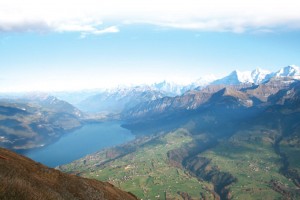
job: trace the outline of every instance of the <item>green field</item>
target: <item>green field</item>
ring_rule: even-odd
[[[85,177],[94,178],[104,181],[108,181],[116,186],[133,193],[142,199],[183,199],[179,193],[181,192],[194,199],[200,199],[201,195],[206,197],[208,199],[213,199],[213,188],[212,184],[203,181],[199,182],[195,177],[193,177],[187,172],[170,164],[167,157],[167,152],[190,142],[192,139],[189,135],[186,130],[180,129],[145,144],[136,151],[118,159],[111,161],[103,166],[99,167],[90,167],[93,165],[86,164],[90,166],[89,170],[84,171],[81,175]],[[81,168],[77,165],[78,168],[74,167],[75,163],[65,166],[65,169],[72,170]]]
[[[280,134],[274,130],[263,130],[257,127],[256,129],[240,132],[235,135],[227,141],[223,141],[216,147],[201,154],[201,155],[212,160],[211,161],[210,165],[217,167],[221,171],[230,173],[237,178],[237,182],[232,184],[230,187],[230,195],[232,199],[240,199],[244,200],[251,199],[282,199],[283,192],[289,193],[289,192],[297,189],[291,180],[282,175],[279,171],[282,165],[280,156],[275,153],[273,146],[274,142],[274,139]],[[275,191],[271,183],[275,183],[280,186],[280,190]],[[292,199],[296,197],[291,194],[283,194],[286,195],[291,195]]]
[[[182,150],[173,152],[173,155],[186,156],[190,156],[189,147],[198,148],[205,143],[198,143],[199,147],[191,145],[193,141],[204,141],[209,138],[209,134],[191,135],[187,130],[182,129],[162,135],[153,136],[149,136],[132,143],[126,146],[107,149],[60,167],[61,170],[87,177],[109,182],[125,191],[129,191],[142,199],[218,199],[218,195],[225,199],[243,199],[241,200],[260,199],[270,200],[277,199],[300,199],[300,194],[299,189],[295,184],[295,179],[291,179],[282,172],[283,162],[282,156],[275,151],[275,145],[282,133],[276,128],[272,129],[261,126],[254,126],[250,129],[244,129],[235,133],[229,138],[219,139],[217,144],[210,147],[203,152],[199,152],[191,157],[192,159],[185,168],[177,164],[183,160],[177,159],[178,163],[169,160],[168,154],[174,150]],[[282,152],[288,154],[287,158],[290,164],[291,169],[299,171],[299,147],[292,145],[291,140],[287,141],[284,138],[279,145]],[[296,137],[291,137],[295,140]]]
[[[288,163],[287,172],[287,176],[291,178],[299,188],[300,186],[300,141],[300,137],[298,136],[300,132],[299,128],[297,131],[296,131],[288,137],[283,139],[280,143],[280,145],[281,153],[285,156]]]

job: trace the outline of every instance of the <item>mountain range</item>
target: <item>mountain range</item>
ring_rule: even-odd
[[[61,170],[68,172],[76,172],[81,176],[107,181],[144,199],[257,199],[300,199],[300,161],[299,157],[300,149],[300,123],[300,81],[293,76],[275,75],[259,84],[248,82],[232,85],[209,85],[201,89],[190,90],[180,96],[162,98],[142,103],[122,113],[121,117],[125,122],[124,127],[129,129],[138,136],[136,140],[130,143],[101,151],[60,167]]]
[[[231,73],[227,76],[223,78],[214,81],[210,84],[216,85],[220,84],[227,85],[234,85],[244,83],[252,83],[257,85],[258,84],[266,82],[272,78],[275,77],[292,77],[296,79],[300,79],[300,68],[294,65],[290,65],[281,69],[276,72],[271,72],[259,68],[252,71],[248,71],[242,72],[238,70],[236,70]]]
[[[125,88],[119,88],[111,90],[107,90],[91,96],[82,101],[78,104],[78,108],[86,112],[97,113],[97,112],[112,113],[120,113],[121,111],[129,109],[140,103],[147,101],[155,100],[161,98],[167,94],[165,93],[154,89],[148,86],[135,86],[137,87]]]
[[[235,70],[226,76],[221,78],[217,78],[213,75],[204,76],[186,85],[182,84],[178,84],[175,82],[169,82],[165,81],[157,83],[150,85],[152,89],[161,91],[169,95],[167,96],[172,96],[181,95],[187,91],[192,90],[198,87],[202,88],[209,85],[236,85],[245,83],[249,83],[257,85],[261,83],[267,82],[269,80],[274,77],[292,77],[295,79],[300,79],[300,68],[295,65],[290,65],[285,67],[284,67],[279,70],[275,72],[271,72],[260,68],[255,69],[251,71],[245,71]]]
[[[96,113],[98,112],[111,113],[119,113],[129,109],[139,104],[140,103],[150,101],[164,97],[173,97],[182,95],[191,90],[200,90],[207,86],[214,85],[228,85],[251,84],[256,85],[267,82],[274,77],[291,77],[295,79],[300,79],[300,68],[294,65],[290,65],[281,69],[276,72],[270,72],[259,68],[252,71],[247,71],[243,72],[236,70],[224,77],[219,79],[212,75],[202,77],[186,85],[173,82],[164,81],[157,83],[142,86],[126,87],[114,88],[116,89],[102,91],[92,94],[85,99],[78,102],[74,105],[84,111]]]
[[[282,78],[278,77],[274,77],[265,82],[258,85],[254,85],[250,83],[242,83],[238,85],[214,85],[212,84],[200,90],[191,90],[187,92],[180,96],[172,97],[166,97],[152,101],[145,102],[138,105],[133,108],[123,112],[122,115],[124,119],[140,119],[144,120],[143,117],[163,117],[169,114],[169,113],[174,114],[174,112],[179,112],[189,110],[191,111],[212,106],[215,106],[216,102],[222,100],[226,97],[228,100],[223,105],[227,107],[230,106],[230,98],[237,101],[239,106],[248,107],[263,107],[264,105],[268,105],[271,96],[276,94],[281,90],[289,88],[292,84],[298,82],[297,80],[290,77],[286,77]]]

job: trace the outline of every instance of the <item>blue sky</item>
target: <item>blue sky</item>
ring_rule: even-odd
[[[300,15],[293,5],[293,1],[267,1],[263,4],[256,0],[246,1],[242,4],[237,4],[233,1],[229,0],[224,4],[220,5],[222,1],[196,1],[190,0],[184,1],[142,1],[130,0],[125,4],[118,0],[114,0],[110,2],[86,0],[84,4],[79,0],[71,5],[54,0],[42,5],[39,1],[30,0],[23,4],[17,3],[12,1],[0,2],[0,91],[59,90],[74,90],[78,89],[112,87],[124,84],[136,84],[157,82],[165,79],[182,83],[187,83],[205,75],[212,74],[223,76],[235,69],[244,70],[251,70],[258,67],[273,71],[290,64],[299,65],[300,45]]]

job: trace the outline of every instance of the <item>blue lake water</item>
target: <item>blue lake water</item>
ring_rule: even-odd
[[[128,130],[121,127],[121,123],[116,121],[112,122],[106,122],[94,124],[89,124],[85,125],[80,129],[74,131],[63,136],[56,142],[43,148],[33,150],[25,154],[28,157],[36,161],[44,164],[50,167],[53,167],[71,162],[87,155],[105,148],[111,147],[120,144],[127,142],[134,139],[134,135]]]

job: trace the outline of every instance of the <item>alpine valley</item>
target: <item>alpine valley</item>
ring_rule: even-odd
[[[152,85],[143,94],[158,92],[162,95],[171,93],[165,88],[171,88],[181,94],[152,98],[147,101],[141,101],[124,109],[117,116],[124,121],[123,127],[132,131],[137,137],[134,141],[118,146],[100,151],[58,168],[63,171],[81,176],[109,182],[122,189],[131,192],[141,199],[300,199],[300,193],[300,128],[300,83],[299,78],[300,72],[298,66],[288,66],[276,72],[269,72],[259,69],[249,72],[234,71],[224,78],[213,80],[202,85],[193,83],[188,86],[182,86],[162,87],[166,82],[161,83],[159,89]]]
[[[63,135],[87,123],[115,120],[122,120],[122,127],[130,130],[136,137],[133,141],[99,151],[68,164],[57,167],[60,171],[109,183],[142,199],[267,199],[300,199],[300,68],[292,64],[275,72],[259,69],[243,72],[237,70],[224,77],[218,79],[213,76],[200,78],[187,85],[182,85],[165,81],[148,85],[129,87],[121,87],[111,90],[50,93],[46,95],[27,95],[26,97],[15,94],[3,94],[0,103],[0,145],[11,150],[23,150],[35,148],[55,142]],[[9,152],[4,152],[6,157]]]

